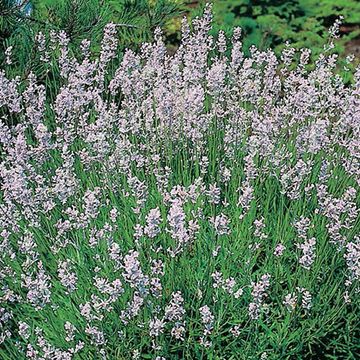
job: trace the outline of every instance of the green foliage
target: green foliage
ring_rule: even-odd
[[[4,53],[7,47],[11,45],[16,41],[24,51],[28,51],[29,30],[27,24],[31,23],[32,19],[25,16],[23,10],[23,4],[27,3],[23,1],[20,5],[16,4],[11,0],[0,0],[0,64],[4,61],[5,56]]]
[[[47,0],[33,0],[34,16],[40,21],[46,18],[46,29],[63,30],[67,33],[71,40],[71,41],[75,43],[85,38],[94,39],[98,38],[101,33],[104,26],[110,19],[107,5],[103,1],[95,0],[63,0],[59,1]]]
[[[24,14],[24,7],[30,0],[21,1],[19,6],[12,0],[0,0],[0,64],[5,62],[5,48],[13,45],[18,74],[25,74],[36,69],[39,65],[34,63],[34,52],[36,52],[34,41],[35,34],[39,31],[46,33],[52,30],[64,30],[70,37],[73,51],[78,51],[81,40],[87,38],[92,41],[94,51],[98,50],[104,25],[111,21],[119,24],[118,35],[121,50],[126,47],[135,48],[142,42],[151,40],[154,29],[158,26],[164,28],[169,41],[177,44],[181,10],[187,9],[191,17],[199,15],[203,7],[197,4],[191,8],[187,1],[183,0],[31,0],[32,9],[31,16]],[[343,55],[356,50],[355,41],[360,37],[360,3],[356,0],[326,0],[319,2],[308,0],[213,0],[216,25],[213,30],[215,34],[220,28],[230,35],[235,26],[240,26],[244,33],[244,48],[248,49],[253,44],[262,49],[272,47],[279,53],[288,39],[295,48],[307,47],[312,49],[313,56],[318,56],[326,42],[327,31],[339,14],[344,16],[343,36],[336,45],[335,51]]]
[[[0,2],[0,65],[5,63],[5,51],[9,46],[13,46],[13,57],[16,67],[12,66],[12,71],[21,76],[32,71],[39,75],[37,71],[40,65],[36,60],[36,52],[35,35],[40,31],[46,34],[53,30],[57,31],[64,30],[70,38],[70,47],[73,52],[78,52],[81,40],[85,39],[91,40],[93,52],[99,50],[103,29],[106,23],[113,22],[118,24],[118,38],[121,50],[125,48],[137,48],[140,43],[151,40],[154,29],[159,26],[163,27],[168,20],[179,13],[179,5],[172,0],[162,0],[158,1],[146,0],[48,0],[31,0],[32,9],[31,14],[27,16],[23,11],[23,6],[29,2],[25,1],[16,6],[12,0],[6,0]]]
[[[346,46],[351,40],[360,37],[360,2],[356,0],[327,0],[318,2],[311,0],[224,0],[213,2],[214,6],[215,19],[217,23],[217,30],[222,29],[229,34],[234,26],[240,26],[246,34],[244,43],[245,49],[254,44],[262,49],[273,47],[279,53],[288,39],[295,48],[307,47],[311,48],[314,56],[321,52],[326,41],[328,29],[339,15],[344,16],[345,25],[343,35],[337,45],[336,51],[342,54],[346,54]],[[199,14],[195,10],[194,15]]]

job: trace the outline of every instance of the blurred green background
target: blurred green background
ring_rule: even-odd
[[[341,14],[344,18],[344,23],[340,30],[342,36],[337,43],[337,51],[341,53],[357,52],[359,55],[360,45],[360,0],[323,0],[319,1],[307,0],[225,0],[214,2],[215,19],[218,26],[228,32],[235,26],[241,26],[245,32],[244,43],[245,47],[254,44],[263,49],[271,47],[278,51],[282,49],[286,40],[290,41],[292,45],[297,48],[306,47],[311,48],[316,55],[321,51],[326,40],[328,29]]]

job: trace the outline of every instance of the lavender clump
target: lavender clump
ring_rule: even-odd
[[[330,29],[330,40],[324,52],[316,60],[310,49],[298,49],[288,42],[280,55],[251,46],[246,53],[242,47],[242,30],[237,27],[229,38],[224,31],[213,32],[211,5],[206,5],[203,15],[189,24],[186,18],[182,20],[182,39],[176,52],[169,54],[162,29],[155,29],[154,40],[142,44],[139,50],[120,51],[124,24],[107,24],[98,50],[88,38],[79,43],[79,57],[72,47],[71,34],[54,29],[35,35],[34,56],[42,63],[41,77],[31,72],[14,77],[15,48],[4,48],[4,67],[0,73],[0,358],[11,359],[147,358],[158,359],[183,357],[265,359],[299,355],[291,344],[303,343],[301,357],[310,358],[322,346],[321,337],[301,334],[331,334],[334,344],[341,344],[341,355],[331,348],[331,356],[353,355],[358,331],[360,261],[359,226],[360,144],[360,70],[356,56],[346,58],[345,79],[337,71],[343,66],[332,45],[340,33],[340,20]]]

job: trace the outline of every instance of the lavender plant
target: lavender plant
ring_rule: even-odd
[[[260,51],[253,46],[250,58],[243,55],[239,28],[229,40],[220,32],[217,38],[209,35],[212,18],[211,7],[207,6],[203,16],[188,24],[184,18],[181,45],[174,55],[167,54],[160,29],[155,30],[155,42],[143,44],[138,53],[128,49],[119,61],[116,24],[106,25],[99,57],[90,54],[88,41],[83,40],[81,57],[75,58],[68,50],[69,40],[65,32],[52,32],[49,37],[39,34],[39,56],[47,67],[58,67],[60,76],[54,95],[32,73],[26,79],[10,78],[11,52],[8,66],[0,72],[0,141],[1,145],[0,256],[0,359],[280,359],[355,359],[360,351],[359,287],[360,273],[359,212],[360,158],[360,67],[353,73],[354,83],[347,87],[335,70],[337,57],[329,52],[331,43],[313,65],[309,63],[309,49],[296,51],[288,44],[279,59],[271,50]],[[332,32],[336,38],[338,22]]]

